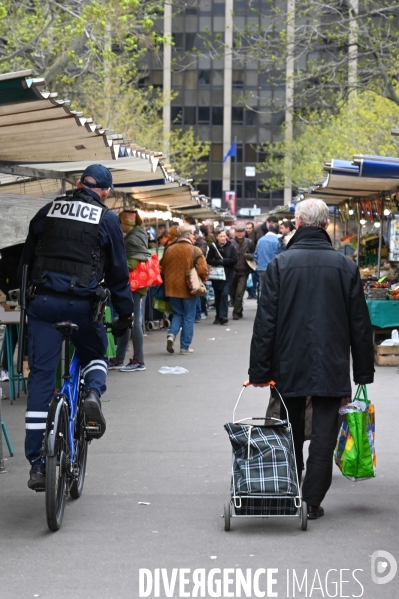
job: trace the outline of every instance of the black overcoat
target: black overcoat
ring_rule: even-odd
[[[321,227],[300,227],[288,244],[287,251],[276,256],[268,265],[255,319],[251,346],[249,375],[251,383],[262,383],[274,380],[280,393],[285,397],[312,396],[346,397],[351,395],[350,372],[350,352],[353,360],[353,374],[355,383],[366,384],[373,382],[374,372],[374,356],[372,338],[372,328],[358,269],[351,260],[333,249],[328,234]]]
[[[238,259],[236,249],[228,239],[225,244],[222,246],[217,242],[211,244],[206,258],[207,259],[207,263],[213,266],[223,265],[225,270],[226,281],[212,281],[213,287],[219,288],[223,288],[225,284],[231,284],[234,277],[234,267],[237,263]],[[220,254],[224,258],[220,259]]]

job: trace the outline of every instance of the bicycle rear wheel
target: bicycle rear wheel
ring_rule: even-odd
[[[76,451],[75,472],[76,476],[73,481],[70,488],[70,494],[73,499],[78,499],[82,493],[84,484],[86,467],[88,448],[88,442],[85,435],[84,424],[84,416],[82,407],[81,406],[78,418],[78,428],[77,432],[79,436],[76,446]]]
[[[68,428],[68,412],[64,402],[54,422],[53,426],[54,433],[56,434],[54,455],[46,456],[46,483],[45,498],[47,523],[50,530],[57,531],[61,527],[68,490],[68,478],[67,473],[69,453]]]

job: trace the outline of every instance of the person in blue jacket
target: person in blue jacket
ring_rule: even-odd
[[[111,173],[104,165],[94,164],[85,169],[72,196],[57,198],[39,210],[31,221],[19,269],[19,280],[21,280],[23,264],[28,264],[28,278],[32,286],[32,291],[28,311],[28,355],[29,367],[25,451],[26,456],[31,465],[28,487],[36,491],[43,490],[45,483],[45,466],[41,453],[42,442],[46,424],[48,408],[52,398],[63,339],[62,333],[53,327],[53,323],[68,320],[78,325],[80,330],[73,332],[71,339],[81,362],[85,389],[84,412],[87,419],[100,425],[98,434],[94,438],[100,438],[105,432],[106,424],[102,411],[100,398],[106,389],[107,363],[105,356],[107,345],[107,338],[104,325],[93,322],[93,305],[100,282],[104,280],[111,293],[112,304],[119,317],[119,327],[122,332],[131,326],[134,306],[128,280],[128,273],[122,232],[117,215],[107,208],[104,203],[113,187]]]

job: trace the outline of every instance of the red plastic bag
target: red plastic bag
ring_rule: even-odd
[[[134,270],[129,272],[129,277],[130,287],[133,292],[139,290],[137,289],[146,288],[152,286],[158,286],[163,283],[160,271],[158,257],[155,253],[147,262],[139,262],[137,266]]]

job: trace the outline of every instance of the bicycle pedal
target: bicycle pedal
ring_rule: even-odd
[[[102,432],[101,424],[97,422],[89,421],[85,427],[86,432],[89,439],[97,438],[97,437],[101,436]]]

